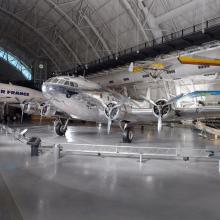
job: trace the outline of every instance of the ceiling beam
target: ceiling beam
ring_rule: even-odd
[[[111,52],[111,51],[106,42],[97,29],[93,24],[91,21],[91,19],[90,19],[85,15],[83,16],[88,25],[89,25],[95,34],[102,44],[105,50],[108,54],[109,55],[113,54]]]
[[[145,41],[149,41],[149,39],[145,31],[143,26],[140,21],[137,17],[128,1],[126,0],[120,0],[120,2],[127,11],[130,16],[132,20],[137,26],[139,29],[142,36],[144,40]]]
[[[198,0],[193,0],[189,2],[185,4],[184,4],[177,8],[171,10],[166,13],[156,17],[155,19],[157,24],[160,24],[164,22],[169,20],[170,19],[175,18],[177,16],[181,15],[188,10],[193,10],[191,9],[196,7],[195,6],[198,2]]]
[[[72,49],[66,41],[62,36],[57,37],[59,38],[59,39],[68,50],[74,58],[77,63],[80,64],[81,64],[81,62],[78,56],[77,55]]]
[[[52,60],[51,61],[55,66],[58,71],[61,71],[59,65],[57,63],[51,56],[44,48],[41,48],[41,49],[45,55],[50,59],[48,60]]]
[[[88,44],[89,45],[96,56],[96,58],[100,58],[100,56],[97,51],[95,47],[94,47],[92,43],[82,30],[80,28],[75,21],[70,18],[60,7],[51,0],[44,0],[47,4],[55,10],[62,18],[66,20],[66,22],[70,24],[71,26],[75,27],[80,34]]]
[[[64,56],[63,55],[57,47],[48,39],[40,32],[37,29],[27,22],[23,20],[15,14],[12,14],[14,13],[8,11],[0,6],[0,12],[1,12],[6,15],[10,17],[18,22],[22,24],[37,35],[38,37],[42,39],[45,44],[48,45],[62,58],[66,65],[68,65],[68,63]]]
[[[150,12],[148,8],[144,2],[144,0],[139,0],[138,2],[138,6],[142,11],[144,13],[145,17],[144,25],[147,24],[148,24],[149,27],[152,34],[153,34],[154,38],[158,38],[163,36],[163,34],[155,18],[151,12]]]

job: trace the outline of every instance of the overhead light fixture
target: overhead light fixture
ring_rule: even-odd
[[[39,65],[39,69],[43,69],[44,67],[44,66],[41,62]]]

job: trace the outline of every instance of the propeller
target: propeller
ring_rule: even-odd
[[[109,134],[111,129],[112,121],[110,117],[108,117],[107,131],[108,135]]]
[[[40,110],[40,125],[42,121],[43,112],[44,106],[39,105],[41,106],[39,106]]]
[[[161,110],[159,110],[158,121],[157,127],[158,131],[158,133],[160,133],[162,129],[162,117]]]
[[[154,106],[158,109],[158,120],[157,127],[158,133],[160,133],[162,129],[162,109],[163,105],[161,108],[161,106],[156,104],[153,100],[145,98],[146,97],[142,96],[140,97],[142,98],[149,103]]]
[[[49,108],[50,108],[50,104],[47,102],[45,103],[38,104],[38,108],[40,111],[40,124],[42,121],[43,116],[46,116],[46,114]]]
[[[112,121],[115,120],[115,119],[117,115],[117,113],[112,115],[113,111],[118,109],[125,104],[125,103],[130,101],[130,98],[128,97],[123,97],[121,101],[118,103],[109,107],[110,106],[107,106],[103,103],[106,107],[107,110],[108,108],[108,114],[106,114],[106,116],[108,120],[107,129],[107,133],[109,134],[111,129]]]
[[[24,106],[26,105],[22,103],[21,105],[20,103],[21,111],[21,124],[23,124],[24,110]]]
[[[114,120],[114,116],[112,116],[112,114],[113,110],[118,108],[118,105],[114,105],[114,106],[109,108],[109,106],[107,106],[108,112],[106,115],[106,116],[108,120],[107,129],[107,133],[109,134],[111,129],[112,121]]]

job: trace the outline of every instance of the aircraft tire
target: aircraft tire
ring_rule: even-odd
[[[65,134],[65,131],[64,131],[62,123],[58,122],[60,123],[57,123],[55,127],[55,131],[57,135],[62,136]]]
[[[133,135],[134,137],[133,132],[131,128],[125,128],[125,129],[122,136],[123,143],[131,143],[133,139]]]
[[[67,91],[66,96],[67,98],[71,98],[72,95],[68,92]]]

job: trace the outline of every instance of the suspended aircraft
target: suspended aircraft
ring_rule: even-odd
[[[114,87],[115,86],[127,84],[134,84],[138,82],[153,82],[162,79],[166,81],[179,80],[186,78],[190,79],[215,80],[218,76],[220,61],[219,59],[215,59],[215,57],[219,57],[220,49],[220,42],[213,42],[208,45],[204,45],[199,47],[195,47],[189,48],[184,51],[178,51],[168,54],[161,55],[153,59],[131,63],[127,66],[121,67],[116,68],[109,71],[104,71],[100,73],[89,76],[87,78],[98,83],[102,85]],[[186,61],[185,63],[192,64],[197,63],[197,65],[183,65],[184,63],[179,61]],[[194,59],[189,60],[190,56]]]
[[[188,119],[194,119],[215,118],[220,116],[220,106],[198,106],[190,108],[178,108],[174,105],[179,101],[187,97],[197,97],[211,95],[220,95],[220,91],[197,91],[186,94],[181,94],[168,100],[162,99],[155,101],[142,97],[142,101],[137,101],[125,96],[123,96],[96,83],[88,80],[82,77],[75,77],[61,76],[57,77],[51,78],[43,83],[42,88],[43,95],[48,99],[50,104],[51,104],[61,111],[66,113],[69,117],[64,124],[61,120],[57,120],[55,124],[55,130],[58,135],[62,136],[66,132],[68,123],[71,118],[100,123],[107,123],[107,131],[109,134],[112,123],[118,123],[118,124],[122,131],[122,141],[128,143],[132,142],[133,136],[134,136],[132,127],[133,127],[135,123],[142,123],[157,122],[158,132],[160,132],[162,128],[162,121],[177,121]],[[153,108],[143,108],[143,102],[147,102],[151,104]]]
[[[179,56],[178,59],[181,64],[186,64],[197,65],[201,67],[218,66],[220,66],[220,59],[209,58],[209,57],[194,56],[182,55],[184,56]]]
[[[134,65],[134,64],[132,61],[129,66],[128,71],[132,73],[147,73],[154,79],[163,78],[163,75],[168,73],[170,70],[171,65],[167,65],[164,63],[153,63],[145,65]]]

